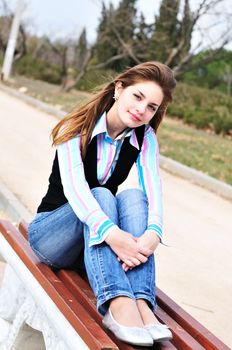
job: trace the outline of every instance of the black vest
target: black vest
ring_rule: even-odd
[[[85,177],[91,189],[95,187],[104,187],[110,190],[115,195],[119,186],[127,177],[131,168],[137,159],[139,152],[140,152],[143,141],[145,127],[144,125],[135,129],[136,136],[138,141],[139,150],[132,146],[129,141],[130,137],[126,137],[123,142],[115,168],[113,172],[105,184],[101,185],[97,178],[97,137],[94,137],[88,147],[86,156],[83,162],[84,165]],[[38,208],[37,212],[51,211],[58,208],[62,205],[68,202],[67,198],[65,197],[61,180],[58,159],[57,151],[56,151],[51,174],[49,178],[49,183],[48,190],[46,194]]]

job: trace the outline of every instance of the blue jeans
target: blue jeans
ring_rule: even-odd
[[[153,254],[149,257],[147,262],[125,272],[112,249],[104,242],[100,244],[89,247],[89,229],[87,225],[82,224],[73,211],[68,203],[51,212],[41,213],[37,214],[34,220],[29,226],[28,234],[31,247],[42,261],[51,266],[57,268],[63,268],[81,265],[80,256],[84,245],[84,262],[90,284],[97,299],[97,309],[103,316],[107,310],[110,300],[118,296],[127,296],[133,299],[144,299],[148,301],[150,307],[154,310],[155,306],[155,264]],[[125,190],[114,197],[110,191],[105,188],[93,188],[92,193],[107,216],[117,225],[123,230],[132,234],[136,237],[140,236],[146,231],[148,216],[148,207],[146,197],[142,191],[137,189],[133,189]]]

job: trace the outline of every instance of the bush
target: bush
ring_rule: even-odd
[[[77,85],[77,89],[84,91],[92,91],[96,88],[104,84],[110,82],[108,81],[113,80],[116,74],[113,70],[105,69],[107,70],[94,70],[87,72]]]
[[[218,133],[226,134],[230,133],[232,130],[232,117],[230,114],[229,109],[225,106],[215,106],[214,111],[215,109],[216,116],[213,121],[213,125],[215,133],[220,134]]]
[[[61,84],[61,67],[57,65],[53,64],[50,64],[46,62],[46,64],[41,60],[37,59],[32,56],[28,54],[27,55],[23,57],[17,63],[16,61],[15,69],[17,73],[17,74],[22,75],[39,80],[43,80],[54,84]]]
[[[231,133],[232,127],[232,115],[230,111],[232,110],[231,98],[223,93],[181,83],[178,83],[173,102],[168,109],[168,114],[172,117],[177,117],[190,124],[202,129],[209,128],[216,133],[226,134]]]

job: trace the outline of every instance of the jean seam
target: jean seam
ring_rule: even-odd
[[[35,248],[32,245],[31,247],[32,249],[35,253],[40,259],[45,260],[46,264],[47,264],[55,268],[56,268],[60,269],[61,267],[53,263],[46,257],[42,254]]]
[[[150,273],[150,282],[149,286],[150,290],[150,295],[151,293],[154,299],[155,297],[155,290],[153,294],[152,292],[154,289],[156,285],[154,280],[153,282],[152,271],[152,270],[155,270],[155,261],[152,261],[154,262],[150,264],[149,275]],[[155,259],[154,254],[150,256],[150,259],[153,259],[151,258]],[[152,286],[152,285],[154,281],[154,286]],[[153,269],[152,268],[153,266]]]
[[[104,266],[104,261],[102,253],[102,245],[101,248],[100,246],[98,250],[97,248],[97,257],[100,268],[102,278],[103,286],[102,290],[103,290],[104,295],[108,295],[107,294],[106,288],[107,282]],[[105,244],[107,243],[103,243],[101,244]],[[109,249],[111,249],[110,247]]]

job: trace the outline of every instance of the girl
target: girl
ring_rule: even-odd
[[[159,323],[154,314],[155,306],[155,277],[154,252],[162,238],[162,198],[159,171],[159,155],[156,132],[165,113],[168,104],[172,99],[172,95],[176,82],[170,68],[158,62],[145,62],[127,70],[106,86],[88,103],[59,122],[52,132],[53,142],[57,149],[50,177],[48,190],[39,207],[35,218],[29,226],[29,240],[32,248],[43,262],[55,268],[78,267],[81,263],[81,254],[84,249],[84,262],[90,284],[96,296],[98,311],[104,316],[103,325],[108,328],[120,339],[132,344],[147,346],[159,341],[171,339],[172,335],[167,326]],[[129,189],[117,194],[118,187],[126,178],[134,163],[136,163],[140,189]]]

